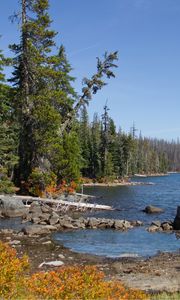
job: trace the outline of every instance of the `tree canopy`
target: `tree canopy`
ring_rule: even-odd
[[[109,115],[109,109],[105,104],[103,116],[94,115],[92,124],[89,120],[87,107],[93,96],[107,84],[106,80],[115,77],[113,70],[117,67],[116,62],[118,58],[118,52],[105,53],[102,59],[97,58],[97,70],[91,77],[83,79],[82,94],[78,95],[73,87],[74,78],[71,74],[72,68],[68,60],[64,45],[56,45],[55,40],[57,33],[51,27],[52,22],[49,13],[49,0],[21,0],[19,4],[21,12],[19,44],[10,44],[13,55],[12,60],[6,59],[0,51],[0,124],[1,128],[0,137],[0,190],[3,191],[6,182],[7,189],[13,187],[13,183],[19,187],[22,192],[32,191],[37,194],[37,191],[45,191],[47,186],[55,187],[65,181],[69,184],[73,181],[79,182],[81,176],[92,178],[96,180],[110,180],[119,179],[138,173],[156,173],[180,169],[179,150],[179,143],[147,139],[141,136],[137,137],[135,126],[128,134],[121,130],[117,131],[114,121]],[[4,69],[10,62],[13,68],[11,79],[5,80]],[[37,189],[33,189],[33,184],[37,185]]]

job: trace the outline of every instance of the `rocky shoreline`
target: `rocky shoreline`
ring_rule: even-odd
[[[128,186],[145,185],[154,185],[154,183],[150,182],[140,182],[136,181],[138,182],[132,181],[119,181],[121,182],[116,181],[118,182],[114,182],[110,183],[112,182],[104,183],[96,182],[84,183],[83,186],[90,187],[96,187],[94,186],[101,187],[109,187],[124,186]]]
[[[85,264],[97,265],[99,269],[104,271],[108,279],[117,279],[121,280],[128,286],[142,289],[149,292],[165,291],[170,292],[180,291],[180,276],[179,278],[180,257],[179,252],[173,253],[161,253],[153,257],[146,258],[140,257],[109,258],[85,254],[79,254],[71,251],[53,241],[52,237],[52,233],[56,231],[83,229],[91,228],[92,229],[100,228],[105,229],[109,228],[122,231],[131,229],[136,226],[143,226],[142,222],[138,221],[117,220],[115,219],[75,217],[66,213],[58,212],[54,211],[53,206],[32,201],[31,205],[25,206],[23,202],[18,201],[18,207],[10,200],[8,205],[6,200],[3,197],[0,201],[0,209],[2,217],[5,215],[14,216],[21,215],[23,226],[21,230],[0,229],[0,239],[8,243],[17,250],[18,256],[22,256],[25,252],[29,256],[31,267],[30,272],[52,269],[62,265],[87,265]],[[179,227],[180,215],[180,208],[178,208],[174,222],[163,222],[155,221],[146,229],[151,232],[158,231],[162,231],[171,232],[175,230],[174,225]],[[150,206],[144,210],[147,213],[160,212],[154,207]]]
[[[155,256],[146,258],[140,257],[109,258],[105,257],[73,252],[62,245],[53,241],[51,234],[46,234],[39,236],[18,235],[13,230],[0,230],[0,240],[8,243],[15,248],[19,257],[26,253],[29,257],[30,263],[30,273],[55,269],[59,266],[63,265],[67,266],[72,265],[95,265],[105,273],[107,279],[114,280],[120,280],[128,286],[134,288],[138,288],[151,293],[164,291],[169,292],[175,292],[180,291],[180,280],[179,276],[180,256],[180,252],[172,253],[160,253]]]

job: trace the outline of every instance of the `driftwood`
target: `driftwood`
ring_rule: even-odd
[[[75,195],[87,198],[97,198],[97,197],[93,195],[89,195],[80,193],[75,193]]]
[[[70,207],[68,208],[72,207],[88,209],[106,210],[114,210],[111,206],[95,204],[86,203],[78,202],[73,202],[62,200],[57,200],[45,198],[36,197],[28,196],[21,196],[13,195],[12,197],[18,200],[18,199],[25,200],[23,201],[27,204],[29,202],[37,201],[43,204],[44,203],[56,205],[56,207],[57,211],[59,207],[63,206]],[[0,195],[0,197],[2,196],[4,195]]]

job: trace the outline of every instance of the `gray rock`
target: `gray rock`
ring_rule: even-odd
[[[103,219],[99,219],[98,218],[99,222],[98,228],[113,228],[114,226],[114,222],[116,222],[112,219],[108,219],[102,218]]]
[[[59,222],[60,227],[66,228],[69,229],[73,229],[76,227],[74,226],[73,226],[71,221],[66,219],[62,220],[64,219],[60,219]]]
[[[123,222],[125,221],[122,220],[115,220],[114,224],[114,228],[118,230],[121,229],[119,230],[123,230],[124,226]]]
[[[31,236],[35,235],[39,235],[49,233],[52,231],[58,229],[54,226],[50,225],[29,225],[31,226],[27,226],[22,229],[22,232],[27,235]]]
[[[158,207],[157,207],[150,205],[149,206],[145,206],[147,207],[143,210],[144,212],[149,214],[154,213],[160,213],[164,212],[164,210]]]
[[[107,219],[106,222],[106,228],[114,228],[114,226],[115,220],[113,219]]]
[[[34,203],[33,201],[29,209],[29,211],[30,213],[38,215],[42,214],[41,204],[40,206],[39,202],[34,201]]]
[[[156,227],[161,227],[161,222],[157,220],[158,221],[153,221],[151,225],[158,226]]]
[[[48,222],[51,216],[51,214],[49,213],[41,213],[43,214],[39,215],[39,217],[41,221],[44,221]]]
[[[41,223],[40,222],[40,218],[38,217],[32,217],[31,219],[32,223],[37,224]]]
[[[161,226],[164,231],[168,231],[173,230],[173,225],[169,223],[171,222],[163,222],[161,225]]]
[[[78,218],[78,219],[81,223],[85,224],[85,227],[87,225],[89,220],[82,217]]]
[[[38,224],[45,225],[49,224],[45,221],[40,220]]]
[[[81,228],[84,229],[86,227],[84,222],[80,222],[82,221],[78,219],[74,221],[73,222],[73,226],[77,228]]]
[[[55,224],[59,223],[59,215],[57,213],[53,212],[49,219],[49,224],[52,225],[57,225]]]
[[[176,230],[180,230],[180,206],[179,207],[178,205],[177,210],[176,216],[173,223],[173,228]]]
[[[147,227],[147,231],[151,232],[155,232],[159,230],[161,228],[156,226],[156,225],[151,225],[148,229]]]
[[[133,228],[133,227],[129,221],[124,220],[123,223],[124,229],[128,229]]]
[[[5,196],[0,199],[0,209],[2,216],[7,217],[20,217],[27,213],[29,209],[24,205],[22,200],[14,198],[14,197]]]
[[[87,226],[94,229],[98,227],[100,223],[100,220],[96,218],[89,218],[89,222],[88,222]]]
[[[47,205],[42,205],[41,208],[42,213],[51,213],[52,211],[52,209]]]

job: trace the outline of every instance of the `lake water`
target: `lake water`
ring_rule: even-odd
[[[176,214],[177,205],[180,205],[180,174],[171,174],[171,175],[159,177],[135,178],[134,181],[148,182],[152,182],[154,185],[145,185],[110,187],[89,187],[85,188],[84,193],[94,195],[100,197],[93,202],[110,205],[120,210],[110,211],[101,211],[88,213],[84,216],[111,218],[131,220],[143,220],[144,226],[139,228],[135,228],[125,232],[107,229],[105,230],[92,230],[88,229],[84,230],[71,231],[63,233],[54,233],[54,239],[74,251],[99,255],[104,255],[110,257],[135,256],[150,256],[155,254],[160,251],[180,251],[180,239],[173,233],[150,233],[145,230],[150,225],[153,220],[158,220],[162,221],[169,220],[173,220]],[[148,215],[141,211],[150,204],[164,209],[164,213]]]

